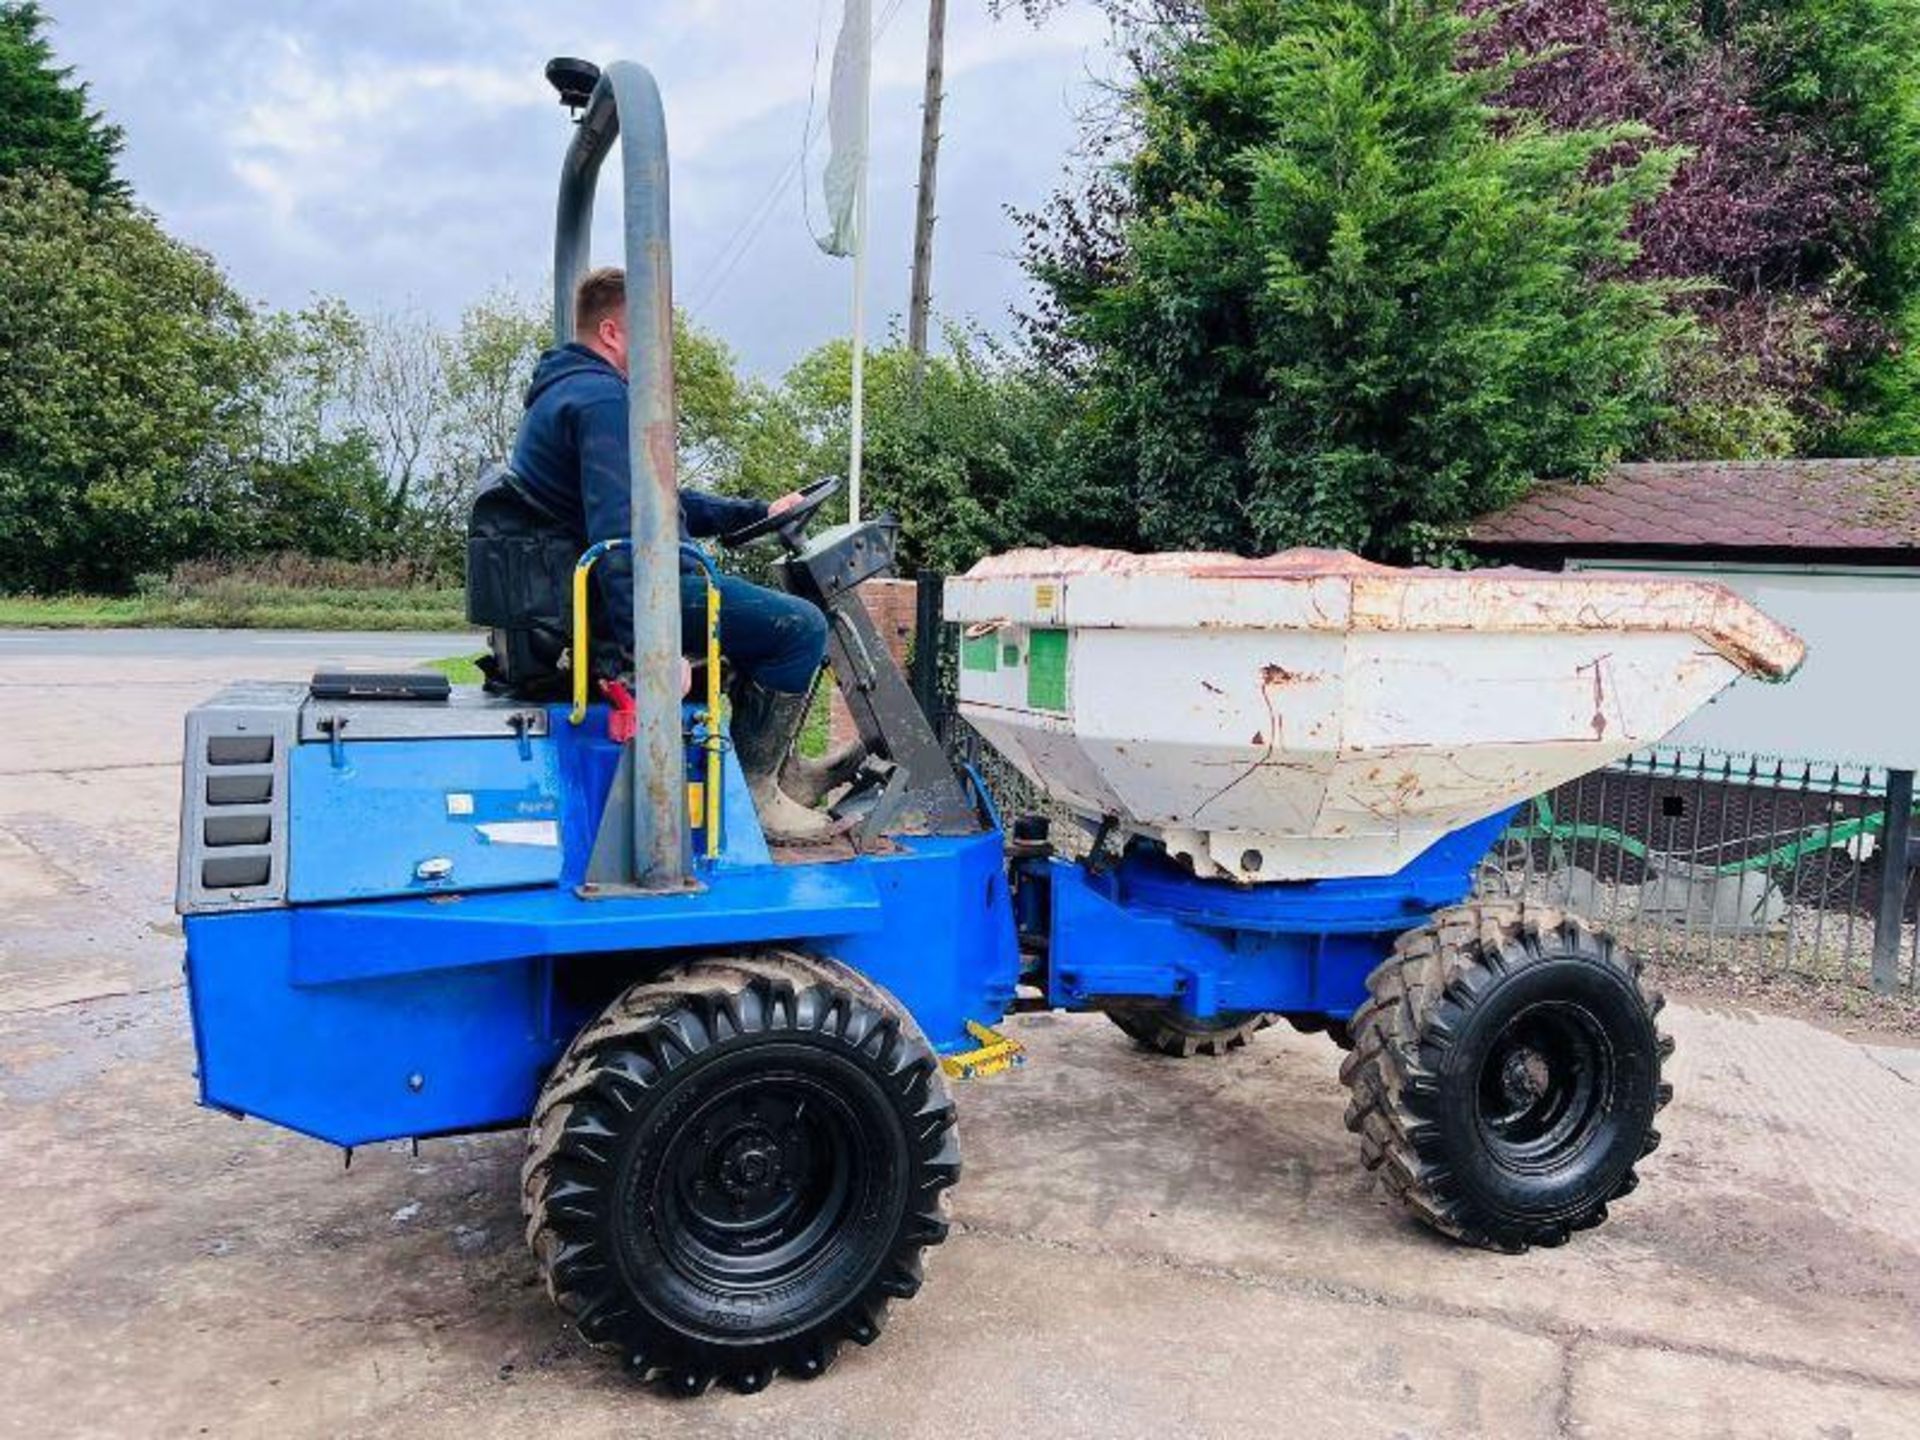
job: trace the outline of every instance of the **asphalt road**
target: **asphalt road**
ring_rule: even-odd
[[[377,664],[458,651],[451,638],[137,634],[0,638],[0,1255],[0,1436],[868,1436],[1027,1433],[1063,1436],[1913,1437],[1920,1422],[1920,1051],[1863,1045],[1798,1021],[1725,1007],[1671,1006],[1678,1099],[1662,1119],[1667,1140],[1609,1223],[1562,1249],[1509,1258],[1458,1249],[1408,1223],[1360,1176],[1327,1043],[1272,1031],[1227,1060],[1170,1061],[1141,1053],[1100,1018],[1028,1017],[1014,1028],[1031,1050],[1026,1068],[961,1090],[966,1176],[953,1195],[955,1231],[877,1346],[849,1355],[822,1381],[678,1404],[635,1389],[561,1324],[538,1287],[518,1231],[515,1135],[374,1148],[343,1169],[337,1151],[197,1108],[170,890],[180,715],[235,675],[297,678],[320,662]]]
[[[455,632],[324,632],[320,631],[108,629],[104,630],[0,629],[0,666],[14,659],[52,660],[112,657],[157,658],[186,661],[241,662],[257,656],[267,660],[296,658],[322,665],[346,659],[412,662],[480,651],[479,636]]]

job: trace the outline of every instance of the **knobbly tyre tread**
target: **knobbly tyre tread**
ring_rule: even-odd
[[[625,991],[575,1037],[543,1087],[530,1122],[521,1174],[525,1235],[550,1297],[590,1345],[621,1356],[631,1376],[686,1396],[700,1395],[717,1381],[743,1393],[763,1389],[776,1372],[807,1380],[826,1372],[844,1341],[870,1345],[885,1328],[889,1300],[912,1298],[923,1280],[923,1249],[943,1242],[948,1232],[946,1191],[960,1176],[956,1111],[937,1059],[908,1012],[879,987],[842,966],[797,952],[770,950],[685,963]],[[889,1253],[864,1288],[821,1323],[789,1337],[718,1359],[686,1337],[652,1336],[640,1345],[619,1323],[630,1316],[627,1297],[611,1284],[593,1282],[603,1267],[585,1262],[597,1243],[567,1204],[580,1196],[561,1168],[590,1154],[608,1104],[628,1108],[620,1092],[633,1084],[647,1089],[664,1072],[749,1026],[801,1028],[810,1017],[814,1033],[830,1033],[886,1068],[901,1100],[914,1108],[906,1131],[922,1174]]]
[[[1118,1007],[1104,1011],[1112,1023],[1143,1047],[1174,1058],[1189,1058],[1201,1054],[1219,1058],[1246,1045],[1253,1035],[1271,1026],[1278,1016],[1262,1012],[1244,1012],[1218,1017],[1213,1024],[1182,1016],[1175,1006],[1168,1004],[1149,1007]]]
[[[1423,1223],[1464,1243],[1518,1254],[1533,1245],[1555,1246],[1607,1219],[1608,1205],[1638,1187],[1637,1173],[1631,1164],[1606,1196],[1595,1197],[1581,1213],[1562,1219],[1531,1224],[1477,1212],[1434,1144],[1439,1138],[1433,1118],[1440,1062],[1452,1023],[1483,993],[1494,977],[1542,960],[1542,942],[1550,938],[1566,944],[1593,963],[1616,967],[1630,978],[1655,1032],[1654,1112],[1670,1102],[1673,1087],[1658,1076],[1675,1043],[1656,1023],[1665,999],[1645,982],[1643,963],[1582,917],[1553,908],[1487,900],[1441,910],[1425,925],[1398,938],[1389,957],[1368,977],[1369,998],[1350,1020],[1354,1046],[1343,1060],[1339,1076],[1350,1092],[1344,1126],[1360,1138],[1363,1164]],[[1642,1159],[1659,1147],[1660,1131],[1649,1126],[1638,1156]]]

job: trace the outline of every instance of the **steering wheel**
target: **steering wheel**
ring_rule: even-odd
[[[843,481],[838,477],[827,477],[804,487],[800,492],[801,500],[784,512],[765,516],[719,538],[719,543],[731,550],[777,535],[792,550],[799,552],[805,529],[817,512],[840,490]]]

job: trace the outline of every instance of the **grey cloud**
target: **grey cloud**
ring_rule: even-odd
[[[299,305],[310,293],[339,293],[357,305],[417,303],[442,317],[502,281],[532,291],[547,275],[552,191],[566,125],[538,73],[551,53],[645,58],[662,77],[675,145],[677,290],[756,372],[771,374],[846,327],[848,268],[817,253],[804,225],[800,187],[793,184],[722,283],[715,283],[722,257],[798,149],[816,11],[792,0],[627,4],[428,0],[335,3],[253,0],[53,0],[55,46],[129,135],[126,168],[140,196],[175,233],[214,252],[244,292],[275,305]],[[1035,204],[1053,183],[1072,139],[1072,117],[1089,63],[1085,35],[1035,34],[1015,20],[993,25],[980,6],[955,6],[953,53],[965,61],[949,83],[936,288],[939,308],[1000,328],[1024,289],[1004,206]],[[909,0],[884,43],[875,102],[874,244],[868,297],[876,334],[905,303],[919,96],[912,65],[924,28],[919,0]]]

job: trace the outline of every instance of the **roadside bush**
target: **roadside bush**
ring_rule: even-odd
[[[435,569],[407,556],[365,562],[323,558],[300,552],[287,552],[235,560],[200,560],[184,562],[154,584],[158,594],[180,599],[222,584],[274,589],[363,591],[449,588]]]
[[[460,629],[464,623],[464,593],[417,560],[352,561],[317,558],[296,552],[231,562],[200,560],[179,565],[157,585],[142,585],[139,623],[205,627],[257,627],[335,629]]]

